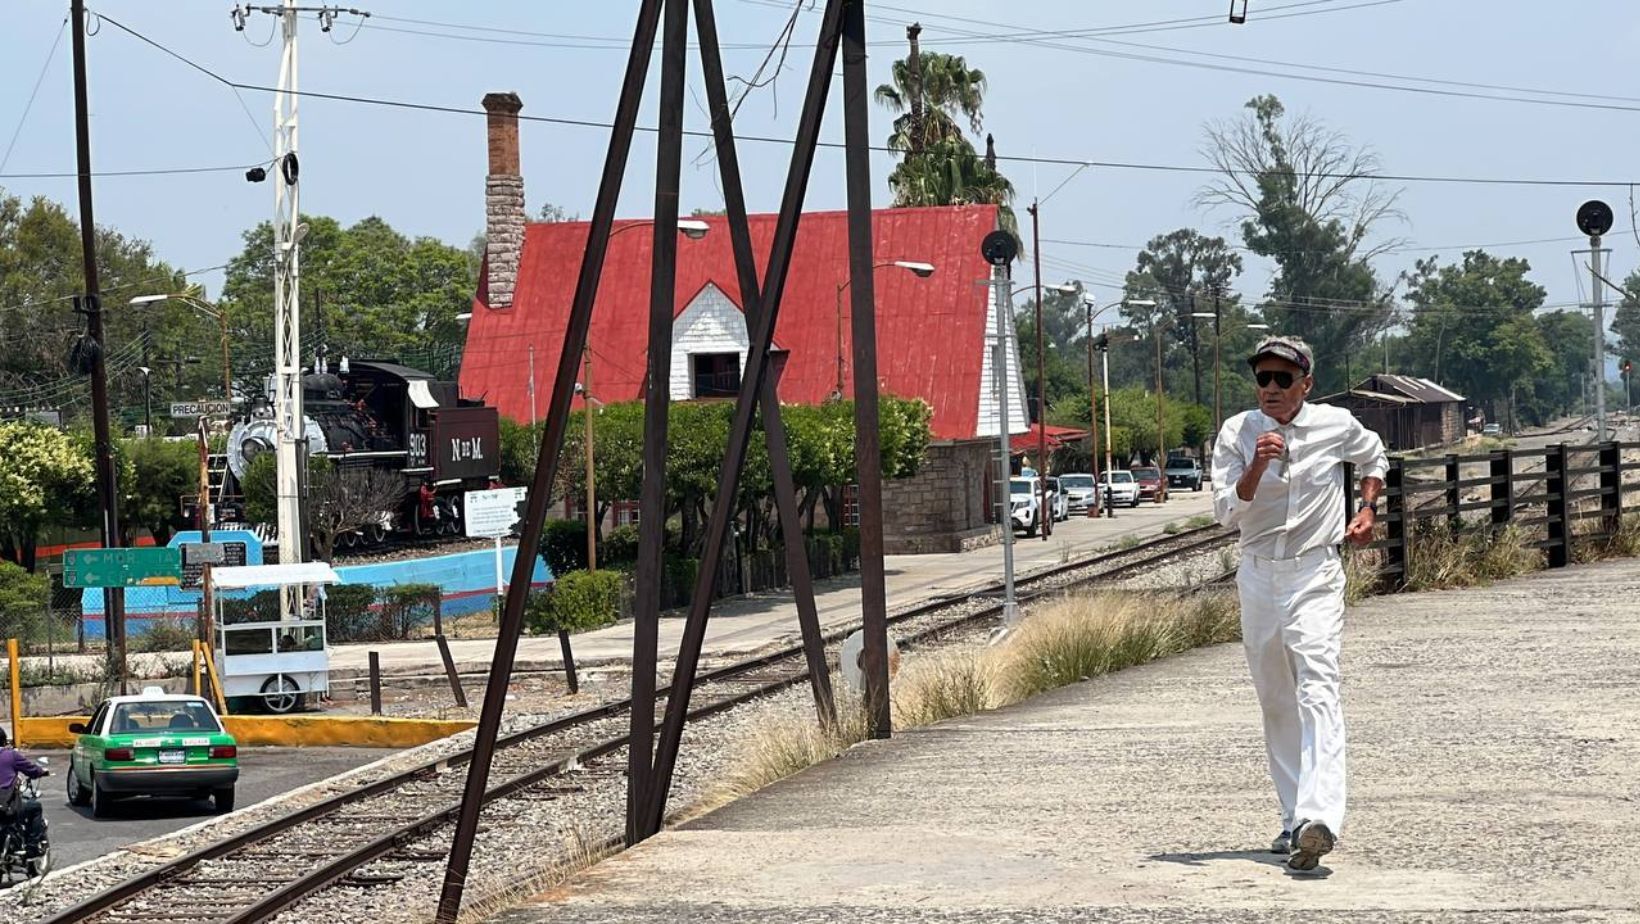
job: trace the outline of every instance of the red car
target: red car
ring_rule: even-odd
[[[1139,500],[1151,500],[1160,504],[1162,497],[1161,492],[1162,476],[1158,468],[1151,466],[1130,468],[1130,472],[1139,486]]]

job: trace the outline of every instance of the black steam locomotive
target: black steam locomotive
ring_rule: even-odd
[[[460,397],[457,383],[436,380],[431,374],[392,362],[344,360],[303,376],[304,425],[308,454],[324,457],[341,466],[365,466],[402,476],[405,490],[397,507],[381,511],[379,520],[338,538],[343,548],[380,544],[392,535],[422,537],[457,536],[463,533],[463,492],[495,486],[500,472],[499,416],[495,408]],[[231,429],[226,447],[223,498],[243,497],[239,485],[254,458],[276,448],[276,428],[270,400],[263,400]],[[232,516],[231,501],[223,512]]]

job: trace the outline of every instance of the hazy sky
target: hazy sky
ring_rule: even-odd
[[[1640,94],[1622,61],[1640,41],[1640,7],[1631,0],[1587,0],[1574,4],[1495,0],[1251,0],[1247,25],[1225,24],[1225,0],[900,0],[868,4],[874,87],[904,50],[904,22],[921,20],[925,48],[962,54],[989,77],[985,124],[1003,154],[1199,167],[1203,122],[1236,117],[1247,98],[1267,92],[1377,150],[1387,174],[1627,182],[1640,178]],[[302,89],[473,109],[486,91],[516,91],[529,115],[607,122],[613,112],[636,0],[448,3],[397,0],[365,6],[376,14],[355,34],[353,17],[343,16],[328,36],[310,16],[302,24]],[[377,214],[402,231],[465,245],[482,226],[483,118],[307,98],[301,105],[302,207],[349,222]],[[270,93],[232,90],[103,21],[87,42],[95,171],[240,166],[269,157]],[[1455,259],[1464,245],[1572,238],[1491,248],[1529,259],[1552,304],[1577,303],[1588,288],[1574,269],[1575,209],[1585,198],[1604,197],[1618,214],[1613,257],[1618,276],[1640,263],[1626,185],[1521,186],[1407,182],[1402,200],[1406,222],[1384,230],[1416,244],[1379,262],[1388,279],[1431,250]],[[1227,214],[1203,214],[1190,203],[1202,175],[1096,167],[1083,170],[1043,206],[1044,279],[1081,278],[1106,298],[1144,240],[1183,225],[1235,236]],[[0,41],[0,144],[9,143],[54,41],[62,38],[0,177],[6,191],[74,202],[73,179],[17,176],[74,170],[70,59],[65,0],[9,0]],[[241,249],[240,233],[271,214],[272,186],[247,184],[237,170],[164,176],[106,176],[96,180],[97,219],[153,244],[160,257],[188,269],[222,264]],[[279,48],[272,17],[256,14],[238,34],[219,0],[92,0],[91,7],[229,79],[262,85],[276,82]],[[530,212],[549,200],[585,217],[590,212],[608,133],[605,129],[534,123],[522,127],[524,171]],[[753,92],[736,121],[741,134],[791,136],[819,16],[814,8],[799,18],[796,46],[778,83]],[[1263,61],[1519,88],[1506,91],[1420,82],[1426,90],[1552,99],[1613,108],[1578,108],[1405,92],[1166,63],[1283,71]],[[749,76],[788,17],[793,0],[718,0],[728,73]],[[760,143],[741,147],[750,203],[756,210],[776,209],[789,149]],[[717,207],[721,201],[702,140],[688,140],[683,181],[683,207]],[[643,134],[636,145],[621,214],[640,217],[651,209],[654,138]],[[810,208],[841,208],[845,200],[840,152],[822,151],[808,196]],[[1004,168],[1021,193],[1020,212],[1035,190],[1045,197],[1075,168],[1011,163]],[[1200,17],[1206,20],[1081,36],[1021,39],[1020,32],[1086,30]],[[691,62],[687,127],[706,129],[697,62]],[[1389,77],[1306,69],[1308,75],[1346,81],[1409,84]],[[1254,262],[1237,287],[1256,296],[1266,287],[1267,266]],[[874,200],[887,204],[888,156],[873,160]],[[839,93],[834,91],[824,137],[841,140]],[[653,125],[658,79],[652,70],[643,124]],[[885,139],[891,117],[875,109],[872,138]],[[201,277],[214,294],[221,276]],[[1603,97],[1542,96],[1528,90]]]

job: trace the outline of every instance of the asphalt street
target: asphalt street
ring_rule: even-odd
[[[90,860],[144,840],[193,825],[215,814],[211,802],[177,798],[143,797],[116,803],[112,818],[93,819],[90,808],[70,807],[66,797],[67,751],[26,751],[31,757],[50,757],[51,776],[41,781],[41,792],[52,845],[54,865],[59,868]],[[245,808],[282,793],[317,782],[397,752],[387,749],[335,748],[253,748],[240,751],[241,776],[237,785],[236,808]]]

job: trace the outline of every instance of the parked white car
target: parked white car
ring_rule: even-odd
[[[1039,495],[1035,479],[1027,478],[1010,478],[1010,513],[1012,526],[1016,531],[1023,530],[1027,536],[1035,536],[1041,524]]]
[[[1066,521],[1069,517],[1069,503],[1064,486],[1058,476],[1050,476],[1046,480],[1053,518],[1055,522]]]
[[[1130,471],[1120,470],[1104,473],[1100,479],[1101,491],[1108,490],[1112,505],[1126,504],[1130,507],[1137,507],[1140,502],[1140,486]]]
[[[1068,473],[1058,477],[1067,502],[1068,514],[1085,513],[1089,507],[1094,505],[1095,479],[1091,473]]]

